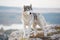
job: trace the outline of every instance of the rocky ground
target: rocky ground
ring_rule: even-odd
[[[39,38],[43,40],[60,40],[60,25],[56,25],[53,27],[51,26],[50,28],[46,28],[48,29],[47,32],[47,36],[44,36],[44,32],[41,32],[43,30],[40,30],[40,33],[38,31],[35,36],[34,36],[33,32],[31,35],[33,35],[29,37],[31,38]],[[38,39],[36,39],[36,40],[37,40]]]
[[[23,35],[21,32],[17,31],[18,32],[13,32],[12,34],[14,37],[15,40],[16,38],[19,40],[60,40],[60,24],[59,26],[57,25],[53,26],[49,26],[45,29],[47,30],[46,33],[47,31],[47,36],[44,35],[44,30],[43,32],[41,28],[38,28],[36,33],[33,32],[35,31],[32,31],[29,38],[24,38],[23,36],[24,32]],[[14,38],[12,37],[11,37],[10,40]],[[19,35],[20,35],[20,36],[19,37]],[[19,38],[20,39],[18,39],[18,38]]]

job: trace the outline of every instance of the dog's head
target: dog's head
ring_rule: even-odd
[[[24,4],[24,11],[28,11],[32,10],[32,5],[28,6],[30,5],[25,6]]]
[[[30,15],[31,13],[32,7],[31,3],[30,5],[24,5],[23,10],[24,8],[24,13],[25,11],[27,15]]]

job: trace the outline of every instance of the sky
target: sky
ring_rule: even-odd
[[[27,5],[32,4],[33,7],[44,8],[60,8],[60,0],[0,0],[0,6],[5,6],[18,7],[23,7],[23,5]]]

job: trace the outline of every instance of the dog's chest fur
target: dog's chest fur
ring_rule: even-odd
[[[32,20],[32,16],[30,15],[25,14],[28,12],[24,12],[23,15],[23,19],[25,24],[29,24]]]

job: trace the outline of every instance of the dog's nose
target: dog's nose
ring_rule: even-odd
[[[31,12],[30,13],[31,15]]]

